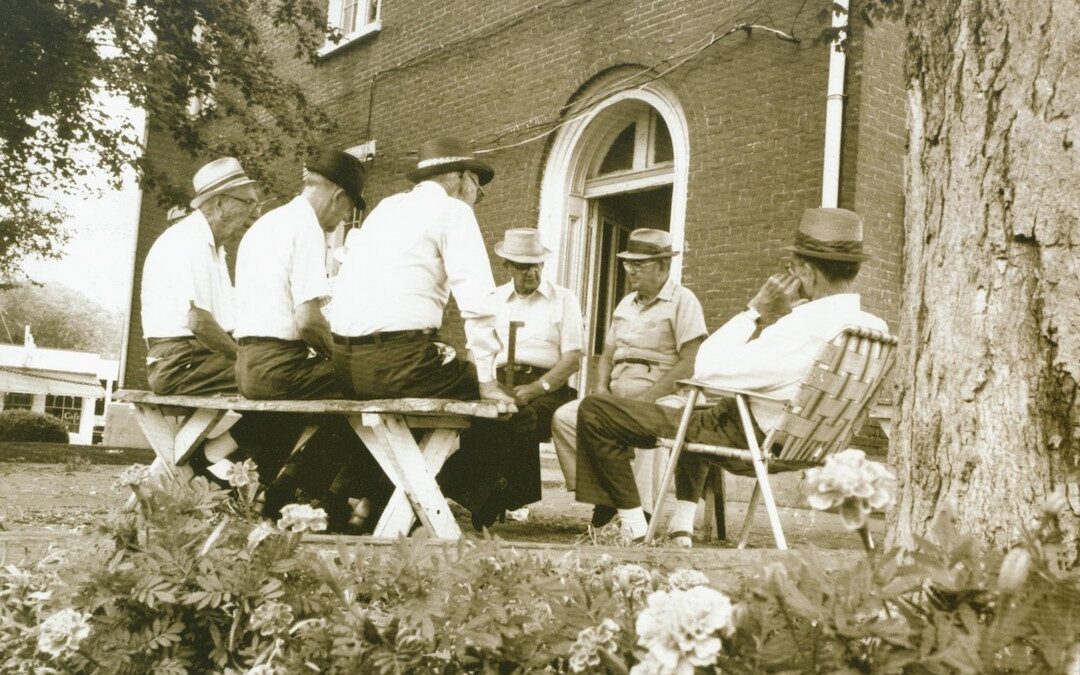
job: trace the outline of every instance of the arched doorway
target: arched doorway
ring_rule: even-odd
[[[675,248],[682,249],[685,216],[689,146],[687,123],[681,107],[670,89],[658,81],[640,87],[613,94],[564,126],[553,141],[542,184],[539,228],[544,244],[554,251],[556,264],[544,268],[552,280],[577,292],[585,314],[586,364],[581,373],[587,378],[602,347],[611,314],[619,299],[627,292],[624,272],[614,254],[625,247],[630,230],[641,227],[670,230]],[[674,258],[671,273],[676,280],[680,279],[682,257]]]

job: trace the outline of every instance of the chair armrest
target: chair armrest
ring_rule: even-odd
[[[694,388],[698,389],[707,395],[728,398],[733,398],[738,395],[742,395],[749,398],[767,401],[772,401],[783,404],[789,403],[787,399],[767,395],[757,392],[739,389],[719,387],[691,379],[677,381],[677,385]]]

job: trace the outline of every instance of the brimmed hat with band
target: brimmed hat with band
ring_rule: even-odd
[[[533,264],[542,263],[551,252],[541,244],[538,230],[534,228],[516,228],[507,230],[504,234],[504,240],[495,244],[494,251],[497,256],[510,261],[525,264]]]
[[[675,257],[680,252],[672,250],[672,242],[670,233],[662,230],[647,228],[639,228],[631,232],[626,250],[617,254],[618,258],[626,260],[645,260]]]
[[[795,236],[795,244],[785,249],[802,256],[825,260],[849,262],[859,262],[868,260],[869,256],[863,254],[863,221],[859,215],[847,209],[833,208],[815,208],[805,210]]]
[[[350,198],[358,210],[365,210],[366,204],[362,196],[364,184],[364,171],[361,161],[356,157],[343,151],[334,149],[324,149],[314,158],[305,163],[305,168],[326,178],[342,189]]]
[[[232,157],[224,157],[212,161],[201,167],[195,174],[192,181],[195,189],[195,196],[190,203],[191,208],[195,209],[212,197],[227,191],[256,182],[247,176],[239,161]]]
[[[480,186],[492,181],[495,172],[491,166],[475,158],[473,151],[463,140],[453,137],[445,137],[425,142],[418,148],[418,162],[416,168],[407,172],[406,176],[410,181],[417,183],[431,176],[459,171],[470,171],[477,175]]]

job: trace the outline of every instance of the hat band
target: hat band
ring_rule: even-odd
[[[825,254],[839,254],[861,255],[863,251],[863,242],[859,240],[840,240],[824,241],[798,231],[795,238],[795,247],[802,249],[809,255],[814,252]]]
[[[246,174],[242,171],[234,172],[220,178],[202,187],[198,190],[198,194],[203,194],[216,189],[238,179],[246,179]]]
[[[648,242],[631,240],[628,245],[626,252],[636,254],[654,254],[667,253],[671,252],[670,247],[664,247]]]
[[[463,156],[458,157],[442,157],[427,159],[418,162],[417,167],[419,169],[427,168],[433,166],[449,163],[474,160],[474,157]]]

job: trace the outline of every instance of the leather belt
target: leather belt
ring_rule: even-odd
[[[613,362],[613,365],[618,365],[623,363],[627,363],[645,365],[650,367],[663,365],[661,362],[639,358],[625,358],[621,359],[618,359]]]
[[[541,375],[546,373],[551,369],[524,364],[515,364],[513,369],[515,373],[524,374],[531,374],[535,373]],[[505,365],[497,367],[497,371],[505,371],[506,367]]]
[[[384,342],[401,340],[425,336],[430,336],[437,335],[438,330],[434,328],[415,330],[387,331],[359,336],[344,336],[336,334],[332,334],[333,341],[338,344],[343,344],[352,346],[361,345],[376,345]]]
[[[245,336],[237,339],[238,344],[243,346],[269,342],[290,345],[295,345],[304,344],[304,340],[291,340],[275,337]]]
[[[160,344],[175,342],[186,342],[195,341],[195,336],[176,336],[174,337],[151,337],[145,338],[148,347],[151,347]]]

